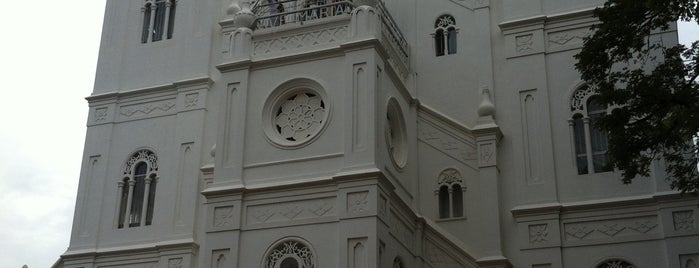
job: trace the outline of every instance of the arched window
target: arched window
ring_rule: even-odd
[[[438,178],[438,190],[435,191],[438,196],[439,216],[440,219],[455,218],[459,218],[464,217],[463,200],[463,192],[465,191],[460,173],[456,169],[448,168],[441,172]]]
[[[594,267],[596,268],[636,268],[636,266],[626,261],[619,259],[610,259],[612,260],[607,260]]]
[[[152,224],[155,195],[157,182],[158,160],[155,154],[149,150],[140,150],[135,153],[126,161],[122,174],[123,178],[118,183],[118,195],[120,198],[118,205],[118,219],[117,228],[131,227],[135,227]]]
[[[298,239],[286,239],[277,243],[265,256],[262,267],[267,268],[315,268],[315,259],[314,254],[310,247]]]
[[[606,154],[608,146],[606,133],[600,129],[594,123],[607,112],[607,107],[599,103],[595,97],[596,91],[584,84],[574,92],[571,102],[572,117],[569,121],[574,146],[576,167],[579,174],[587,174],[611,171],[612,169],[608,163]]]
[[[454,17],[450,15],[442,15],[436,20],[435,25],[435,31],[433,35],[435,44],[435,48],[436,56],[442,56],[446,54],[456,54],[457,50],[457,36],[458,29],[456,28],[455,21]]]
[[[164,38],[171,39],[173,34],[175,13],[176,13],[176,0],[146,0],[142,9],[142,16],[143,18],[141,32],[141,42],[143,43],[159,41]]]

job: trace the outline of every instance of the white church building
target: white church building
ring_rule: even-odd
[[[697,267],[699,263],[699,199],[670,190],[662,162],[654,163],[651,178],[638,178],[630,186],[620,182],[620,172],[606,165],[606,136],[593,125],[596,118],[609,110],[595,101],[595,90],[581,81],[573,59],[596,20],[591,13],[601,0],[136,0],[107,0],[95,85],[90,96],[86,138],[70,245],[53,267],[60,268],[459,268],[483,267],[552,268],[618,268]],[[673,29],[650,36],[653,42],[677,44],[677,32]]]

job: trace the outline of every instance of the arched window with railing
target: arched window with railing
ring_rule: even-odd
[[[158,170],[158,157],[150,150],[144,149],[133,153],[126,162],[122,171],[122,177],[118,182],[118,195],[120,199],[117,205],[117,210],[118,214],[117,221],[117,228],[132,227],[151,225],[153,216],[156,187],[158,178],[157,174]]]

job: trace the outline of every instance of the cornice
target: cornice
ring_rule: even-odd
[[[89,103],[114,100],[127,97],[133,97],[168,92],[177,89],[177,90],[191,87],[202,86],[210,86],[214,81],[209,77],[198,77],[196,78],[186,79],[167,84],[158,85],[150,87],[129,90],[121,91],[114,91],[92,95],[85,98]]]

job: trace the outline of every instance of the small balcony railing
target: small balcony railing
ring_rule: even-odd
[[[254,25],[255,29],[263,29],[275,27],[288,24],[300,24],[325,18],[339,16],[349,16],[354,6],[353,0],[260,0],[255,2],[252,8],[253,12],[256,16],[256,20]]]
[[[354,0],[258,0],[253,2],[252,7],[252,11],[255,15],[256,19],[253,25],[253,29],[257,30],[262,29],[267,29],[287,25],[302,25],[308,22],[321,20],[328,18],[342,16],[350,16],[354,8],[360,3],[369,5],[376,9],[381,21],[381,42],[386,49],[390,59],[402,75],[407,75],[409,68],[409,57],[410,53],[408,44],[406,40],[392,17],[381,0],[364,0],[360,1]]]

